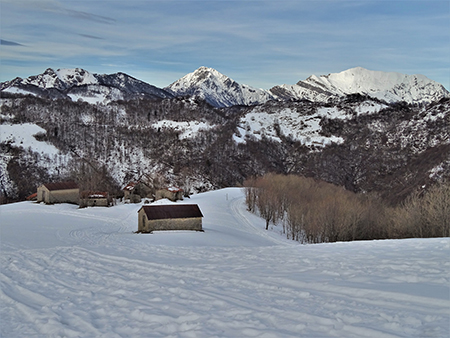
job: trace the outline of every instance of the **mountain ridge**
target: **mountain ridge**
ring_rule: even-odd
[[[36,75],[23,79],[18,77],[10,81],[1,83],[1,91],[11,93],[28,94],[55,99],[70,99],[73,101],[80,99],[89,103],[101,103],[106,104],[113,101],[143,97],[155,99],[161,99],[174,97],[164,90],[121,72],[110,74],[94,74],[80,68],[68,69],[56,69],[48,68],[41,74]]]
[[[351,94],[360,94],[383,100],[389,103],[404,101],[410,104],[439,101],[441,98],[450,96],[448,92],[443,85],[429,79],[425,76],[420,74],[408,75],[395,72],[372,71],[361,67],[355,67],[339,73],[334,73],[318,76],[312,75],[305,80],[297,82],[295,85],[284,85],[272,87],[271,91],[284,98],[299,99],[307,99],[315,101],[325,101],[333,97],[340,97]]]
[[[361,67],[352,68],[339,73],[331,73],[327,75],[313,75],[292,85],[284,84],[275,86],[268,90],[256,88],[244,84],[240,84],[227,76],[212,68],[202,66],[193,72],[186,75],[164,88],[159,88],[121,72],[112,74],[95,74],[79,68],[54,70],[49,68],[41,74],[35,75],[24,79],[18,78],[1,83],[1,92],[29,94],[48,97],[55,99],[66,98],[104,104],[114,101],[138,97],[146,97],[154,99],[162,99],[174,97],[198,97],[215,107],[250,106],[263,104],[271,100],[307,100],[315,102],[326,102],[332,99],[338,99],[350,94],[356,94],[367,95],[391,103],[403,101],[412,104],[430,103],[450,96],[444,86],[422,75],[408,75],[395,72],[372,71]]]

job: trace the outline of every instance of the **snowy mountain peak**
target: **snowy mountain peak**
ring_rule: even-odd
[[[85,70],[79,68],[71,69],[59,69],[55,71],[51,68],[48,68],[44,73],[26,78],[27,79],[21,79],[20,83],[24,85],[33,85],[45,89],[53,88],[61,90],[64,90],[70,87],[83,85],[90,84],[97,84],[98,82],[94,75],[90,73]]]
[[[172,98],[171,94],[161,89],[122,73],[108,74],[94,74],[80,68],[68,69],[56,69],[48,68],[41,74],[31,76],[25,79],[19,78],[7,82],[1,83],[1,91],[10,93],[29,94],[42,97],[47,97],[55,99],[64,98],[69,98],[75,101],[80,100],[95,104],[101,103],[105,104],[112,101],[132,99],[136,97],[157,98]]]
[[[64,82],[73,86],[85,85],[90,84],[98,84],[98,81],[95,75],[83,69],[79,68],[73,69],[59,69],[55,72],[59,79]]]
[[[212,68],[202,66],[193,72],[186,75],[164,89],[176,96],[194,96],[199,97],[214,106],[219,107],[227,107],[235,105],[253,105],[263,103],[274,98],[269,92],[262,89],[257,89],[246,85],[242,85]]]
[[[272,93],[282,98],[307,99],[314,101],[325,101],[332,97],[337,97],[357,93],[370,96],[376,98],[389,102],[404,101],[408,103],[417,103],[438,101],[439,99],[450,96],[449,92],[440,84],[430,79],[423,75],[408,75],[395,72],[372,71],[361,67],[356,67],[338,73],[334,73],[319,76],[313,75],[304,80],[294,85],[287,85],[277,86],[271,89]]]

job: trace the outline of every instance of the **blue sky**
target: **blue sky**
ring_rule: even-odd
[[[393,71],[408,74],[422,74],[450,89],[450,1],[399,1],[355,1],[332,0],[328,1],[223,1],[81,0],[0,0],[0,82],[41,73],[47,68],[83,68],[94,73],[108,73],[123,72],[159,87],[164,87],[201,66],[211,67],[241,83],[265,89],[281,84],[293,84],[313,74],[320,75],[339,72],[359,65],[370,70]]]

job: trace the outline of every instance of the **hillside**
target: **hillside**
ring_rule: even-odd
[[[416,188],[450,177],[449,99],[421,107],[387,103],[361,96],[348,97],[333,103],[319,104],[305,101],[280,103],[272,100],[260,106],[217,109],[200,100],[180,99],[123,101],[103,106],[68,100],[49,100],[15,95],[2,100],[2,126],[0,133],[2,154],[0,167],[2,171],[1,191],[6,201],[21,200],[35,191],[37,185],[50,181],[71,178],[83,183],[86,189],[107,190],[116,195],[130,181],[146,178],[151,182],[157,180],[162,184],[177,185],[192,193],[241,184],[246,178],[270,172],[298,174],[313,177],[343,186],[352,191],[377,191],[393,202],[400,201]]]
[[[186,203],[197,203],[205,216],[203,222],[204,233],[176,232],[159,232],[152,235],[132,234],[137,228],[137,211],[141,205],[123,204],[109,208],[80,208],[66,204],[49,206],[27,202],[0,206],[1,222],[0,316],[2,320],[0,335],[6,337],[41,336],[146,336],[150,331],[154,337],[178,336],[183,337],[255,337],[383,337],[448,336],[449,303],[448,296],[448,259],[450,244],[448,239],[422,239],[304,245],[285,240],[277,227],[265,232],[264,221],[247,212],[242,189],[231,188],[192,196]]]
[[[22,200],[35,191],[38,184],[65,179],[77,180],[84,189],[109,191],[111,195],[120,196],[122,187],[131,181],[142,180],[155,188],[167,185],[180,186],[189,194],[242,184],[248,178],[271,172],[283,174],[297,174],[330,182],[355,192],[375,192],[392,204],[398,204],[412,192],[450,177],[450,99],[445,97],[449,93],[436,91],[434,98],[441,98],[428,104],[422,94],[435,87],[423,77],[417,77],[417,84],[424,88],[415,92],[415,104],[387,101],[374,97],[375,92],[343,95],[360,87],[365,92],[378,82],[381,90],[412,78],[395,74],[372,72],[358,68],[324,78],[318,78],[325,87],[341,88],[340,94],[329,96],[325,102],[300,99],[276,99],[265,92],[241,85],[210,68],[202,67],[164,90],[151,86],[124,74],[98,75],[79,69],[54,71],[50,68],[42,74],[1,84],[0,149],[0,201],[4,203]],[[390,82],[381,86],[387,76]]]

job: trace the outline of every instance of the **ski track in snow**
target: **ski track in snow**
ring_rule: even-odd
[[[220,191],[197,195],[182,203],[198,203],[205,216],[203,224],[206,233],[161,232],[150,235],[132,234],[137,227],[137,211],[141,205],[121,205],[111,208],[78,208],[69,205],[47,206],[28,202],[0,207],[1,227],[0,320],[2,337],[322,337],[449,337],[450,331],[449,270],[450,238],[301,245],[285,239],[274,231],[264,231],[264,221],[246,211],[242,189],[225,189]]]

